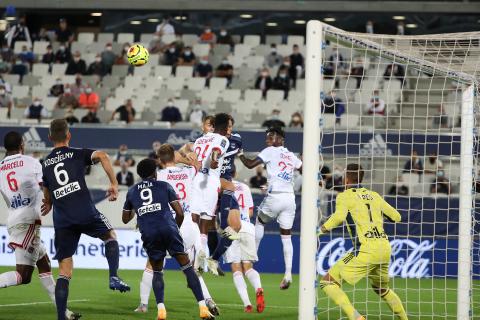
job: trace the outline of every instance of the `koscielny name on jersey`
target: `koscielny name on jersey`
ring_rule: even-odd
[[[423,254],[430,252],[435,249],[436,241],[425,240],[417,242],[407,239],[396,239],[389,242],[392,248],[391,255],[391,261],[389,269],[389,277],[398,276],[404,278],[422,278],[431,276],[431,271],[432,263],[431,258],[423,257]],[[321,275],[325,275],[330,267],[331,267],[348,252],[345,239],[343,238],[336,238],[326,243],[322,243],[321,248],[317,255],[317,272]]]
[[[45,168],[46,167],[63,161],[66,159],[73,158],[73,152],[68,152],[64,154],[60,154],[54,157],[49,158],[44,161]]]

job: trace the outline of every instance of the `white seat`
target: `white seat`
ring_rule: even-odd
[[[48,74],[49,64],[37,63],[32,65],[32,74],[36,76],[43,76],[47,74]]]
[[[229,64],[230,64],[236,69],[240,68],[242,66],[244,58],[243,56],[236,56],[232,55],[228,57]]]
[[[154,69],[154,72],[155,76],[164,78],[168,78],[171,77],[172,71],[172,67],[167,65],[156,65]]]
[[[296,45],[300,46],[300,47],[304,45],[305,41],[305,40],[304,36],[294,35],[291,35],[287,36],[287,45],[291,47],[292,46],[296,44]]]
[[[19,84],[20,76],[17,74],[4,74],[2,78],[12,86],[15,86]]]
[[[182,114],[182,115],[186,114],[187,111],[189,106],[189,100],[185,99],[175,99],[174,102],[174,104],[179,110]]]
[[[226,78],[212,77],[210,80],[209,87],[212,89],[221,90],[225,90],[227,86],[227,80]]]
[[[157,91],[161,88],[164,83],[164,78],[160,77],[156,77],[154,76],[152,77],[147,77],[143,83],[143,87],[144,87],[146,92],[144,92],[145,94],[150,96],[151,97],[155,95]]]
[[[234,111],[244,115],[246,118],[246,120],[250,120],[251,118],[251,116],[255,108],[255,104],[239,100],[241,101],[238,101],[232,105],[232,111]]]
[[[265,57],[263,56],[249,56],[245,57],[244,63],[250,68],[258,69],[262,67],[263,66],[265,61]]]
[[[50,112],[54,110],[54,107],[59,98],[55,97],[42,97],[42,103],[45,108]]]
[[[185,79],[184,77],[180,77],[176,76],[178,77],[171,78],[168,80],[166,84],[168,89],[172,90],[173,91],[178,91],[184,88]]]
[[[84,53],[86,54],[82,54],[81,58],[84,60],[87,66],[87,67],[92,63],[95,61],[96,55],[95,53]]]
[[[243,39],[243,44],[250,45],[248,46],[254,47],[258,46],[260,44],[261,40],[260,36],[258,35],[245,35]]]
[[[22,47],[24,46],[28,46],[28,42],[26,41],[16,41],[14,45],[14,53],[18,53],[22,52]]]
[[[182,40],[185,46],[192,46],[197,43],[198,43],[198,36],[194,34],[185,34],[182,36]]]
[[[279,54],[284,57],[289,56],[292,52],[293,51],[292,46],[286,45],[277,45],[277,50],[278,54]]]
[[[335,127],[336,118],[335,114],[324,114],[323,113],[321,122],[323,127],[323,128],[330,129]]]
[[[186,80],[186,84],[189,90],[199,91],[202,90],[205,86],[205,78],[187,78]]]
[[[49,88],[43,85],[38,85],[40,86],[33,86],[32,89],[32,96],[33,98],[38,97],[42,98],[48,96],[49,92]]]
[[[88,32],[81,32],[79,33],[78,34],[77,41],[81,43],[89,44],[90,43],[94,42],[94,33]]]
[[[140,76],[143,78],[145,78],[149,76],[152,70],[150,66],[146,65],[145,66],[137,67],[133,68],[135,77],[136,76]]]
[[[290,102],[293,104],[299,105],[303,105],[303,103],[305,100],[305,92],[303,91],[298,91],[300,90],[292,91],[293,90],[289,91],[288,100]]]
[[[88,109],[78,108],[74,110],[74,116],[78,119],[80,120],[87,115],[89,111]]]
[[[210,45],[208,44],[196,43],[198,44],[194,44],[192,49],[195,55],[198,57],[208,56],[210,51]]]
[[[98,33],[97,40],[97,42],[105,44],[106,43],[113,42],[114,36],[114,34],[112,33]]]
[[[207,89],[200,91],[200,92],[199,96],[202,101],[208,103],[212,102],[216,102],[218,98],[220,93],[218,90],[212,89]]]
[[[279,45],[282,44],[282,36],[280,35],[268,35],[267,34],[266,39],[265,43],[268,45],[273,44]]]
[[[241,95],[241,90],[237,89],[229,89],[231,90],[226,90],[222,92],[222,96],[221,96],[223,100],[229,102],[233,103],[237,103],[240,99]]]
[[[133,108],[135,109],[136,113],[136,114],[135,118],[139,117],[145,108],[147,104],[147,100],[142,97],[136,97],[138,98],[133,98],[132,101]]]
[[[49,42],[47,41],[35,41],[33,45],[33,53],[37,55],[42,55],[46,53],[47,51],[47,47],[49,44]]]
[[[268,90],[267,92],[266,101],[273,104],[276,104],[284,100],[284,91],[282,90]]]
[[[7,118],[8,108],[0,108],[0,122],[4,123]]]
[[[53,64],[52,67],[52,75],[57,76],[65,75],[66,67],[67,69],[67,64],[65,63],[63,64]]]
[[[134,89],[138,88],[142,85],[143,81],[143,77],[142,76],[132,75],[134,76],[129,76],[125,77],[125,84],[124,82],[125,89]]]
[[[176,36],[173,34],[165,34],[167,35],[163,35],[162,38],[161,37],[163,43],[168,44],[169,44],[176,41]]]
[[[260,56],[265,56],[269,54],[271,50],[271,49],[270,45],[262,45],[262,44],[253,48],[254,54]]]
[[[151,33],[141,33],[140,38],[140,42],[142,43],[146,43],[148,44],[153,38],[153,34]]]
[[[262,92],[261,90],[253,89],[249,89],[245,91],[245,95],[244,100],[247,102],[253,103],[253,104],[261,100],[262,98]]]
[[[132,33],[118,33],[117,36],[117,42],[121,44],[126,43],[130,43],[131,45],[134,41],[134,34]]]
[[[129,88],[119,87],[115,90],[115,94],[114,94],[116,98],[123,101],[132,97],[134,93],[134,89],[133,88]]]
[[[31,89],[27,86],[26,86],[16,85],[18,86],[13,86],[12,91],[12,97],[15,98],[19,99],[24,98],[29,96],[29,89]]]
[[[180,77],[187,78],[192,77],[193,73],[193,67],[191,66],[178,66],[176,69],[176,77]]]
[[[273,109],[278,109],[277,105],[268,101],[262,100],[255,102],[255,108],[257,112],[257,113],[265,115],[270,115]],[[258,121],[258,120],[255,122],[259,122],[262,120]],[[256,120],[255,118],[254,116],[254,120]]]
[[[114,111],[120,106],[124,103],[124,101],[126,100],[115,97],[109,97],[106,101],[106,110]]]
[[[169,129],[171,127],[171,123],[170,122],[160,121],[154,121],[153,124],[154,127],[161,128]]]
[[[252,48],[251,46],[244,44],[237,44],[234,49],[234,55],[238,57],[245,57],[249,55],[250,55]]]
[[[83,55],[89,52],[89,48],[87,44],[74,41],[71,46],[71,52],[74,53],[78,51],[79,52]]]

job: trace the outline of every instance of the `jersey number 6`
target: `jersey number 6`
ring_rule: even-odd
[[[59,185],[65,185],[69,182],[69,178],[68,174],[66,170],[58,169],[64,166],[64,163],[60,162],[62,163],[58,163],[54,168],[54,171],[55,177]]]
[[[6,176],[8,184],[9,187],[11,191],[15,192],[18,191],[18,184],[17,180],[13,177],[15,175],[15,171],[9,172]]]

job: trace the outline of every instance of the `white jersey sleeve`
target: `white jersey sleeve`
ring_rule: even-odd
[[[264,164],[266,164],[270,162],[271,160],[272,148],[275,148],[273,147],[268,147],[264,149],[256,156],[259,158],[263,161]]]
[[[295,169],[300,169],[302,166],[303,165],[302,160],[300,160],[294,153],[293,156],[293,164]]]

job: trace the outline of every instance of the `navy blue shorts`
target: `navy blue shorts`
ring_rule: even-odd
[[[86,224],[74,225],[64,228],[55,228],[55,237],[54,241],[56,253],[54,259],[60,261],[66,258],[72,257],[77,249],[78,243],[82,234],[85,234],[94,238],[99,238],[105,235],[108,231],[113,229],[107,218],[102,214],[100,212],[100,216],[96,218],[93,222]]]
[[[180,254],[185,254],[185,251],[182,238],[179,229],[175,226],[165,226],[154,231],[148,232],[142,232],[142,236],[143,246],[149,258],[154,261],[162,261],[166,256],[167,251],[172,256]]]

